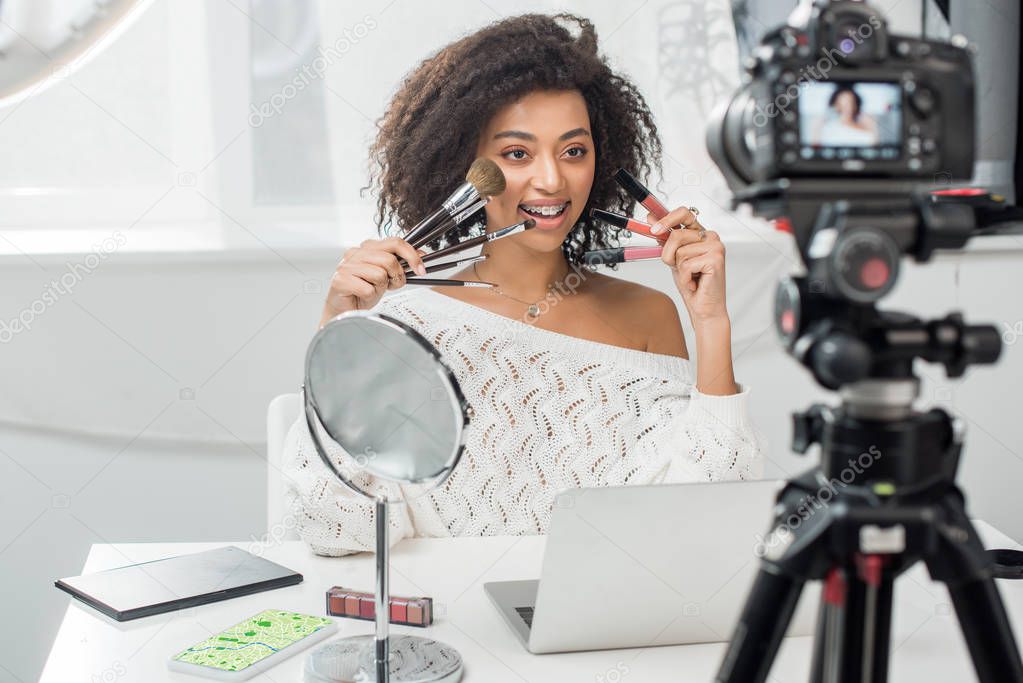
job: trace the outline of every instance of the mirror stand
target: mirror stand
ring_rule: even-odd
[[[400,635],[391,638],[389,634],[389,501],[379,496],[375,501],[376,559],[375,636],[354,636],[330,641],[311,652],[306,661],[306,681],[341,683],[385,682],[392,683],[452,683],[461,679],[463,666],[460,655],[453,648],[433,640],[416,636]]]

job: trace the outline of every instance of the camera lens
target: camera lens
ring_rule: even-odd
[[[742,89],[730,100],[719,104],[709,118],[706,136],[708,152],[730,182],[748,183],[753,181],[754,175],[753,155],[756,144],[757,127],[767,127],[770,114],[763,112],[757,112],[755,101],[747,87]]]

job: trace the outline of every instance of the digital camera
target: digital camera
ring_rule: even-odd
[[[707,147],[734,192],[755,183],[785,178],[840,178],[844,183],[859,178],[882,178],[944,183],[972,177],[974,156],[974,79],[971,56],[962,38],[948,43],[889,34],[884,17],[867,4],[850,0],[819,0],[802,5],[786,24],[769,32],[747,61],[743,87],[713,115],[707,135]]]

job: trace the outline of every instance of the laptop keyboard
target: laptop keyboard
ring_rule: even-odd
[[[531,628],[533,619],[534,609],[533,607],[516,607],[515,610],[527,625],[527,626]]]

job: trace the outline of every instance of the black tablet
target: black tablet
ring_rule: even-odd
[[[304,579],[301,574],[234,546],[229,546],[203,552],[172,557],[59,580],[54,585],[117,621],[124,621],[223,600],[300,583]]]

